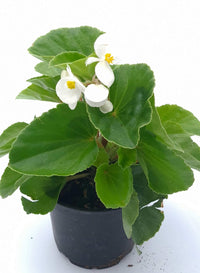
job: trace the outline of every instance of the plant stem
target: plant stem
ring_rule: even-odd
[[[81,173],[83,174],[79,174],[67,177],[67,182],[77,179],[80,179],[86,177],[90,175],[90,173]]]
[[[104,147],[105,148],[108,142],[103,136],[102,138],[102,144]]]

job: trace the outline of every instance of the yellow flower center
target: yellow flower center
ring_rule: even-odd
[[[70,89],[75,89],[75,81],[67,81],[66,84],[67,82],[67,87]]]
[[[106,53],[105,56],[105,62],[106,60],[109,64],[113,62],[114,59],[113,55],[112,57],[110,53]]]

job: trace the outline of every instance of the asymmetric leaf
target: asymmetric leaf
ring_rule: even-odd
[[[133,189],[133,180],[130,167],[124,170],[120,168],[117,164],[112,164],[110,165],[106,164],[102,164],[97,170],[95,178],[97,194],[101,201],[106,207],[107,208],[114,208],[125,207],[128,203],[131,197]]]
[[[83,58],[81,59],[80,59],[71,63],[70,66],[71,69],[74,75],[76,75],[80,80],[87,81],[88,79],[90,82],[95,74],[95,64],[92,64],[88,66],[87,67],[85,63],[87,58]]]
[[[49,65],[49,63],[44,61],[39,63],[35,66],[35,70],[39,73],[44,75],[47,76],[51,77],[60,76],[62,69],[55,67]]]
[[[25,182],[30,179],[30,176],[24,175],[13,170],[7,167],[4,172],[1,178],[0,185],[0,194],[2,198],[5,198],[10,195],[19,187]]]
[[[135,163],[136,163],[137,159],[137,154],[136,149],[127,149],[120,147],[117,152],[118,156],[118,163],[121,168],[125,168],[130,166]]]
[[[110,89],[110,100],[114,107],[112,112],[105,114],[101,113],[98,108],[88,107],[88,111],[90,119],[95,127],[99,129],[104,138],[125,148],[135,148],[139,140],[139,129],[150,122],[152,109],[148,100],[152,95],[154,84],[154,78],[153,73],[147,65],[143,64],[138,64],[136,65],[124,65],[116,66],[114,70],[115,77],[115,81]]]
[[[22,202],[24,209],[28,214],[30,213],[41,214],[45,214],[53,210],[57,202],[60,192],[62,188],[66,182],[66,177],[41,177],[33,176],[26,182],[20,187],[20,191],[24,194],[30,197],[34,201],[31,201],[23,197],[22,198]]]
[[[168,195],[162,195],[155,192],[150,188],[149,188],[147,179],[140,165],[134,165],[136,166],[132,166],[133,184],[135,190],[136,190],[139,201],[139,204],[140,208],[147,205],[152,202],[157,200],[161,200],[168,197],[166,196]]]
[[[146,207],[140,210],[139,216],[137,218],[132,228],[133,229],[132,234],[132,238],[135,243],[139,245],[141,245],[143,242],[148,240],[154,236],[156,232],[160,229],[161,224],[164,219],[164,216],[162,212],[158,209],[153,206],[151,207]]]
[[[27,125],[27,123],[23,122],[19,122],[10,126],[5,130],[4,131],[0,136],[0,157],[4,156],[5,154],[9,153],[10,150],[12,145],[16,138]]]
[[[45,60],[49,61],[50,60],[57,55],[63,52],[70,51],[76,51],[80,53],[88,56],[93,52],[94,48],[94,43],[98,36],[103,33],[98,29],[86,26],[80,26],[82,27],[70,28],[62,28],[51,31],[45,35],[38,38],[29,49],[29,52],[34,56],[40,59],[45,61]]]
[[[55,91],[50,91],[43,88],[37,85],[33,84],[31,85],[19,93],[16,99],[25,99],[36,100],[47,101],[56,102],[60,102],[60,100],[57,96]]]
[[[22,193],[27,195],[33,199],[33,201],[31,201],[23,197],[22,196],[22,201],[24,209],[27,213],[45,214],[49,212],[53,209],[57,202],[60,191],[64,185],[67,181],[67,177],[56,177],[34,176],[30,176],[19,173],[7,167],[1,179],[0,184],[0,194],[3,199],[11,195],[19,186]]]
[[[152,119],[151,121],[146,127],[147,130],[152,132],[155,136],[156,134],[157,139],[165,144],[170,148],[180,150],[182,151],[181,147],[176,143],[173,142],[168,135],[162,123],[161,122],[157,109],[155,106],[155,103],[154,94],[150,99],[152,110]]]
[[[137,194],[134,189],[133,192],[133,193],[129,202],[125,208],[122,208],[122,217],[124,230],[126,234],[127,238],[131,238],[132,232],[132,226],[137,218],[139,214],[139,201],[137,195]]]
[[[10,166],[15,170],[26,174],[52,176],[53,175],[59,175],[64,176],[71,175],[84,170],[93,164],[96,159],[98,152],[98,148],[95,139],[96,131],[89,120],[83,103],[79,103],[77,106],[76,111],[71,111],[66,104],[61,104],[47,112],[40,117],[35,119],[22,133],[15,142],[10,153]]]
[[[137,148],[138,158],[141,165],[148,180],[150,186],[155,192],[159,193],[168,194],[180,191],[186,190],[193,184],[194,178],[191,169],[187,166],[182,158],[176,155],[176,153],[168,148],[162,143],[156,139],[156,136],[146,130],[143,130],[140,142]]]
[[[99,150],[97,158],[93,165],[96,167],[98,167],[102,164],[107,163],[109,163],[109,158],[108,154],[105,150],[104,148],[100,147]]]
[[[179,124],[170,121],[163,123],[165,124],[165,128],[168,134],[173,141],[182,148],[182,152],[180,151],[175,150],[176,154],[183,158],[187,165],[191,167],[200,171],[200,148],[181,127]]]
[[[171,121],[172,122],[176,123],[186,132],[191,136],[194,135],[200,135],[200,122],[192,113],[187,110],[184,109],[179,106],[166,104],[157,108],[159,115],[164,126],[165,126],[165,122]]]
[[[64,52],[55,56],[50,62],[50,66],[54,66],[58,67],[62,69],[66,69],[67,64],[69,64],[73,62],[86,57],[85,55],[75,51],[67,51],[69,52]]]
[[[35,77],[28,80],[27,81],[44,89],[49,91],[53,91],[55,92],[57,82],[59,81],[60,77],[60,76],[53,77],[45,76],[41,76],[39,77]]]

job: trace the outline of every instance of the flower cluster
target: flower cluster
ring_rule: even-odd
[[[94,107],[98,107],[102,113],[107,113],[112,111],[113,107],[112,103],[108,100],[109,92],[109,87],[113,84],[114,80],[114,75],[113,71],[110,66],[113,62],[114,58],[111,54],[107,52],[107,45],[100,43],[100,39],[99,39],[102,35],[94,42],[94,47],[95,53],[98,57],[89,57],[86,61],[86,66],[91,64],[97,62],[95,69],[95,74],[98,80],[93,82],[86,86],[74,75],[68,65],[66,70],[62,70],[61,77],[56,86],[56,92],[61,101],[67,104],[72,110],[76,108],[77,103],[83,95],[86,102],[89,106]]]

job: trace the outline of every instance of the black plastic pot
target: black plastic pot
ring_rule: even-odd
[[[74,264],[86,268],[104,268],[112,266],[116,264],[133,249],[133,241],[127,238],[124,232],[122,222],[122,209],[98,211],[90,211],[71,208],[61,204],[57,204],[55,208],[51,213],[51,217],[54,236],[58,249]]]

